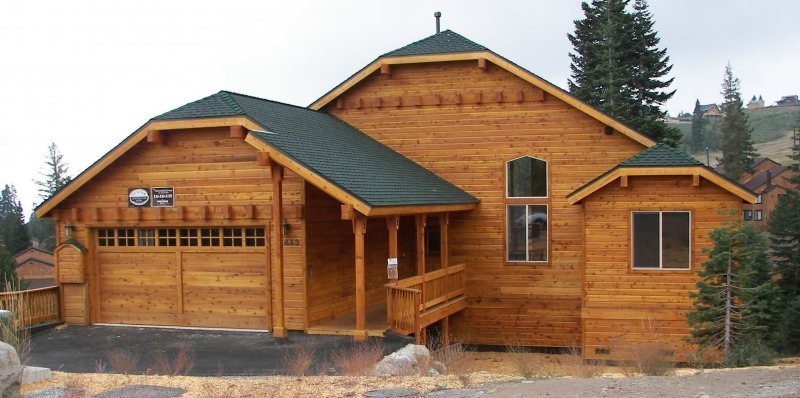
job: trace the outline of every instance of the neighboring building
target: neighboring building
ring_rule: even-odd
[[[754,95],[747,105],[747,109],[757,109],[764,108],[765,104],[763,98],[759,95],[758,98]]]
[[[22,280],[28,282],[28,289],[32,289],[52,286],[56,286],[55,279],[54,257],[52,252],[39,249],[35,247],[30,247],[14,256],[14,259],[17,264],[16,271],[17,277]]]
[[[681,361],[690,351],[685,313],[693,308],[689,296],[710,245],[709,232],[727,220],[720,210],[739,211],[756,196],[684,153],[655,142],[492,51],[447,30],[382,55],[305,108],[223,91],[156,116],[37,208],[36,215],[57,220],[57,265],[66,322],[261,329],[283,338],[290,329],[316,334],[344,334],[361,340],[390,331],[425,339],[426,329],[435,328],[479,344],[567,347],[579,344],[586,358],[623,359],[628,349],[657,335]]]
[[[713,103],[704,105],[700,104],[698,99],[695,106],[694,113],[695,115],[700,114],[703,118],[712,119],[720,119],[724,115],[719,106]]]
[[[790,95],[788,96],[784,96],[779,100],[776,102],[778,106],[783,106],[796,105],[800,104],[800,102],[798,99],[798,95]]]
[[[787,166],[783,166],[776,162],[768,158],[758,158],[754,167],[754,174],[744,175],[742,184],[757,195],[756,203],[751,205],[745,205],[742,213],[742,217],[744,221],[752,222],[759,230],[765,230],[767,226],[767,221],[772,211],[775,207],[780,196],[785,194],[787,190],[796,188],[791,182],[791,169]]]

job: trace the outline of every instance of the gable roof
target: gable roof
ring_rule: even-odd
[[[261,142],[270,146],[309,170],[353,196],[370,207],[463,204],[476,204],[479,200],[359,130],[326,113],[249,96],[224,91],[217,94],[221,97],[231,99],[242,111],[268,131],[251,131],[251,135]],[[205,107],[205,102],[195,107]]]
[[[384,208],[432,206],[431,211],[454,211],[474,208],[479,200],[362,132],[329,114],[305,108],[227,91],[220,92],[187,104],[155,117],[139,130],[153,124],[169,129],[173,122],[202,127],[204,121],[221,121],[227,123],[243,123],[250,132],[246,141],[258,149],[267,152],[279,163],[294,171],[344,203],[349,204],[364,214],[369,214],[375,206]],[[55,195],[37,208],[37,214],[42,216],[118,157],[144,138],[147,131],[140,131],[129,137],[103,158],[113,155],[110,161],[98,161],[68,185],[70,190],[60,195]],[[96,167],[93,173],[83,174]]]
[[[777,181],[774,180],[786,170],[789,169],[789,166],[776,166],[768,169],[757,173],[744,183],[743,185],[749,189],[754,190],[758,188],[767,183],[768,176],[768,172],[771,172],[774,185]]]
[[[383,54],[381,57],[409,56],[431,54],[446,54],[483,51],[489,50],[488,48],[472,41],[451,30],[446,30],[389,52]]]
[[[683,151],[673,148],[666,144],[661,143],[644,150],[623,161],[618,165],[567,195],[567,201],[574,205],[618,178],[626,176],[665,175],[682,175],[701,176],[706,179],[746,201],[754,203],[756,198],[755,194],[749,189],[706,166]]]
[[[503,57],[484,46],[474,42],[450,30],[446,30],[395,50],[385,53],[338,85],[309,105],[310,109],[319,110],[358,83],[368,77],[383,65],[472,60],[484,59],[504,69],[553,96],[565,102],[595,119],[645,146],[651,146],[657,143],[649,137],[631,128],[596,108],[576,98],[566,91],[522,67]]]

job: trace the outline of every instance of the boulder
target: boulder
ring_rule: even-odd
[[[425,346],[421,345],[408,344],[408,345],[393,353],[383,358],[373,369],[373,375],[378,376],[396,376],[419,375],[430,375],[429,371],[432,370],[430,352]]]
[[[0,341],[0,392],[7,394],[2,396],[18,396],[19,384],[23,369],[16,351],[13,347],[6,343]]]
[[[42,367],[25,366],[22,374],[20,382],[23,384],[30,384],[48,380],[52,379],[52,373],[50,369]]]

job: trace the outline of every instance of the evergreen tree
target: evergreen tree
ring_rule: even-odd
[[[29,247],[30,245],[30,237],[25,223],[25,219],[22,207],[20,202],[17,198],[16,190],[13,185],[6,185],[0,194],[0,238],[2,238],[2,244],[5,250],[9,255],[13,255]]]
[[[707,251],[710,259],[702,264],[703,269],[697,273],[701,278],[696,285],[699,291],[690,293],[696,311],[687,314],[687,320],[691,328],[689,340],[703,348],[718,348],[725,356],[726,362],[731,363],[734,353],[749,345],[769,339],[779,320],[777,313],[780,298],[771,276],[768,256],[763,239],[752,226],[742,226],[740,222],[729,222],[728,225],[713,230],[709,235],[714,245],[713,250]]]
[[[690,141],[690,148],[692,152],[698,152],[705,149],[709,144],[707,140],[707,128],[708,121],[703,116],[700,106],[699,100],[696,100],[695,109],[692,118]]]
[[[55,248],[55,232],[56,224],[52,219],[46,218],[38,218],[35,213],[31,213],[27,226],[32,239],[36,242],[38,248],[48,251],[53,251]]]
[[[35,184],[39,186],[39,195],[41,199],[46,200],[68,183],[71,179],[68,174],[68,164],[63,160],[63,156],[58,149],[57,145],[53,142],[48,147],[48,151],[45,162],[45,170],[40,173],[44,178],[41,180],[34,180]]]
[[[572,74],[568,84],[572,94],[631,127],[648,135],[656,141],[663,141],[675,146],[680,142],[680,133],[662,120],[667,114],[659,107],[675,93],[663,91],[672,83],[672,79],[662,80],[671,68],[665,49],[658,49],[659,39],[653,28],[652,16],[645,0],[635,0],[632,13],[626,10],[630,0],[593,0],[590,4],[583,2],[582,7],[585,18],[575,22],[575,33],[567,35],[575,49],[570,53]]]
[[[722,93],[724,101],[722,105],[723,117],[719,127],[721,138],[720,148],[722,152],[722,158],[718,159],[726,175],[737,182],[746,173],[752,172],[755,159],[758,155],[751,136],[752,128],[744,111],[740,92],[739,79],[733,76],[731,65],[726,66],[722,88]]]
[[[775,263],[775,271],[778,276],[777,283],[780,288],[785,305],[780,329],[784,342],[784,351],[795,353],[800,352],[800,321],[800,165],[800,142],[795,140],[791,157],[793,162],[790,167],[793,172],[791,181],[795,184],[795,188],[787,190],[786,194],[780,197],[768,220],[768,229],[770,236],[772,253]]]
[[[16,263],[12,257],[2,248],[0,248],[0,292],[7,291],[24,290],[27,284],[18,279],[16,273]]]

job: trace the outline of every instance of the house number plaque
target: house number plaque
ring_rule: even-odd
[[[286,246],[300,246],[300,239],[283,239],[283,245]]]

